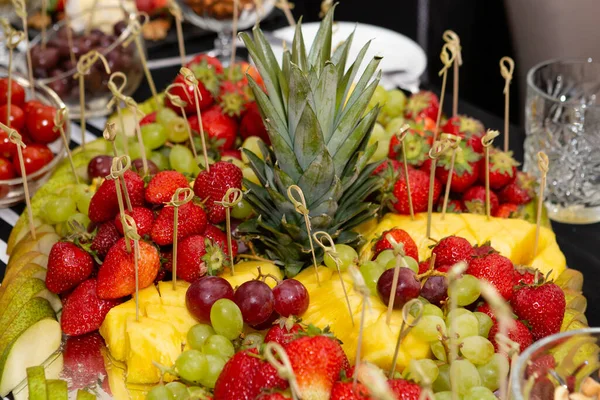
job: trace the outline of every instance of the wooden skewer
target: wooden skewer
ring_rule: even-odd
[[[462,64],[462,59],[460,39],[458,35],[454,31],[450,30],[446,30],[443,34],[443,38],[450,46],[451,51],[455,54],[453,65],[453,71],[454,75],[453,82],[453,103],[452,114],[455,118],[458,114],[458,105],[459,83],[459,68]]]
[[[314,269],[318,286],[320,286],[320,279],[318,271],[318,267],[315,253],[311,231],[311,225],[309,215],[309,213],[303,191],[299,186],[295,185],[291,185],[287,190],[287,194],[290,201],[294,206],[296,212],[303,215],[304,219],[312,255]]]
[[[452,180],[453,173],[457,152],[462,151],[460,147],[460,143],[462,139],[460,136],[448,134],[443,133],[442,137],[450,141],[450,149],[452,150],[452,154],[449,168],[449,172],[447,180],[446,185],[442,208],[441,220],[444,220],[447,208]]]
[[[361,315],[355,362],[355,369],[353,379],[354,384],[356,384],[358,380],[358,367],[361,363],[361,357],[363,334],[367,307],[370,307],[370,291],[363,277],[358,268],[354,265],[350,265],[348,270],[354,285],[354,289],[362,298]]]
[[[494,138],[498,136],[500,132],[493,130],[488,130],[481,140],[485,155],[485,192],[486,198],[485,205],[486,215],[489,220],[491,216],[490,194],[489,173],[489,150],[493,143]]]
[[[181,9],[175,0],[171,0],[169,3],[169,12],[173,15],[175,22],[178,41],[179,52],[181,59],[181,66],[185,66],[186,62],[185,63],[186,56],[185,45],[183,36],[182,25],[183,18]]]
[[[231,208],[236,206],[243,197],[243,193],[241,189],[233,187],[234,188],[229,188],[223,197],[221,202],[216,202],[221,205],[225,208],[226,216],[226,223],[227,239],[228,251],[230,260],[230,264],[232,275],[236,274],[235,273],[232,243],[231,218]]]
[[[295,28],[296,22],[291,12],[291,8],[290,3],[286,0],[278,0],[275,6],[283,11],[289,25]]]
[[[201,113],[200,106],[200,100],[202,97],[199,88],[199,83],[197,79],[191,70],[183,66],[180,70],[181,75],[183,76],[186,83],[192,85],[194,89],[194,97],[196,108],[197,115],[200,131],[199,133],[200,135],[203,148],[203,155],[205,163],[205,167],[207,171],[210,171],[210,167],[208,157],[207,148]]]
[[[289,358],[286,352],[281,345],[275,342],[268,342],[265,346],[264,356],[269,364],[274,367],[278,374],[281,378],[288,381],[293,400],[300,400],[300,392],[296,378]]]
[[[46,28],[47,8],[47,0],[42,0],[41,5],[42,10],[41,11],[42,18],[41,37],[41,48],[45,50],[46,48],[47,37],[46,32]]]
[[[139,264],[140,254],[139,241],[141,238],[137,231],[136,223],[133,217],[129,215],[124,215],[123,224],[123,229],[126,242],[133,241],[134,245],[134,260],[135,282],[135,293],[136,315],[136,321],[139,321]]]
[[[540,171],[541,178],[537,203],[536,227],[534,247],[533,252],[533,256],[536,257],[537,256],[539,241],[539,237],[541,226],[541,218],[543,209],[544,195],[548,170],[549,170],[549,161],[547,155],[543,151],[537,152],[538,163],[538,167]]]
[[[121,135],[120,135],[123,147],[124,154],[129,154],[128,143],[128,139],[125,130],[125,124],[120,102],[126,98],[122,92],[127,84],[127,76],[122,72],[118,71],[111,74],[107,85],[113,96],[107,105],[107,108],[112,109],[114,106],[116,109],[121,131]],[[115,82],[115,78],[120,78],[122,81],[121,85],[117,86]]]
[[[174,291],[176,290],[177,272],[178,231],[179,207],[189,202],[193,199],[194,193],[192,189],[188,187],[189,188],[178,188],[173,195],[170,202],[166,203],[166,205],[174,207],[173,249],[173,256],[172,263],[173,267],[172,274],[173,275],[172,282],[172,287]]]
[[[393,378],[396,369],[399,352],[402,342],[412,328],[417,325],[417,324],[423,315],[423,303],[418,299],[412,299],[405,304],[402,309],[402,324],[398,336],[395,349],[389,376],[390,379]],[[414,305],[418,307],[417,313],[411,323],[409,316],[411,310]]]
[[[195,161],[198,156],[191,129],[185,109],[188,103],[192,101],[183,83],[173,83],[168,86],[165,90],[165,94],[172,104],[180,108],[183,117],[186,121],[185,125],[188,135],[190,142],[190,144]],[[175,94],[171,93],[171,90],[176,87],[181,87],[188,98],[188,102],[184,101],[181,97]]]
[[[72,171],[74,177],[77,184],[80,184],[79,178],[76,171],[69,146],[64,129],[64,124],[69,122],[67,107],[61,107],[56,113],[54,119],[54,124],[53,131],[59,131]]]
[[[427,229],[426,233],[428,238],[431,238],[431,228],[433,208],[433,197],[435,177],[435,172],[437,163],[437,159],[451,146],[448,140],[442,140],[440,141],[435,141],[432,147],[429,152],[429,156],[431,160],[431,164],[429,192],[428,204],[427,225]]]
[[[411,220],[414,220],[414,210],[410,185],[408,165],[406,151],[406,147],[404,141],[409,131],[410,126],[408,124],[404,124],[400,129],[397,135],[398,136],[398,140],[401,146],[403,161],[403,169],[407,190],[408,201],[409,205],[409,209]]]
[[[103,133],[104,139],[110,142],[112,146],[113,154],[114,157],[118,157],[118,153],[117,148],[115,142],[117,133],[115,127],[115,122],[108,122]],[[133,211],[131,201],[128,192],[125,180],[123,174],[120,177],[122,191],[123,191],[128,211],[131,213]]]
[[[513,59],[506,56],[501,58],[500,63],[500,69],[502,77],[505,79],[505,84],[503,92],[505,96],[504,129],[504,150],[506,153],[509,149],[509,116],[510,88],[510,84],[512,80],[514,69],[515,64]]]
[[[6,119],[6,123],[10,125],[11,110],[12,96],[12,81],[13,65],[12,67],[13,59],[14,49],[25,39],[24,32],[14,30],[9,24],[5,31],[6,41],[6,45],[9,51],[8,68],[7,76],[8,84],[6,96],[7,101],[6,106],[7,112]]]
[[[20,17],[23,27],[24,37],[26,49],[26,57],[28,73],[28,78],[30,85],[29,89],[32,98],[35,98],[35,81],[33,71],[31,56],[31,50],[29,44],[29,36],[27,18],[27,12],[25,2],[25,0],[11,0],[15,11],[15,14]]]
[[[400,267],[409,268],[408,264],[404,258],[406,254],[405,253],[404,247],[403,243],[397,241],[391,234],[387,234],[386,238],[392,246],[393,251],[395,258],[396,263],[395,264],[391,290],[390,297],[388,303],[386,318],[386,323],[388,326],[391,322],[392,314],[394,306],[396,292],[398,284]]]
[[[450,49],[450,45],[447,43],[443,45],[440,55],[440,58],[442,62],[443,66],[438,75],[442,75],[442,83],[440,97],[440,103],[436,120],[436,126],[434,132],[434,143],[437,139],[437,136],[439,131],[439,127],[441,120],[442,110],[444,102],[445,96],[447,77],[447,70],[451,67],[453,62],[455,58],[455,53]]]

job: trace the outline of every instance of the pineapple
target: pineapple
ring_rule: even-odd
[[[170,306],[174,306],[185,307],[186,302],[185,298],[187,290],[190,285],[188,282],[179,279],[176,283],[176,290],[173,290],[172,281],[162,281],[158,283],[158,290],[160,294],[161,298],[161,303]]]
[[[287,194],[290,185],[298,185],[304,193],[313,231],[327,231],[336,242],[357,246],[362,237],[351,229],[374,217],[381,206],[367,200],[378,189],[380,182],[371,172],[378,166],[368,161],[376,149],[376,145],[366,146],[379,111],[378,105],[368,111],[368,104],[379,82],[380,74],[375,75],[381,57],[372,58],[350,94],[352,85],[369,44],[365,45],[346,72],[346,63],[349,49],[352,44],[353,34],[332,53],[333,7],[323,20],[310,51],[305,48],[300,24],[297,25],[291,51],[286,51],[280,68],[262,31],[257,26],[253,30],[253,38],[245,32],[240,34],[264,82],[267,93],[249,76],[249,80],[272,144],[272,150],[262,145],[261,156],[244,149],[260,185],[245,179],[244,184],[248,191],[245,198],[255,209],[257,216],[241,225],[238,230],[246,239],[253,242],[257,250],[283,265],[287,276],[294,276],[303,268],[312,264],[311,247],[303,216],[296,211]],[[315,246],[317,263],[323,259],[323,250]]]
[[[228,281],[234,289],[244,283],[257,278],[259,274],[258,268],[260,267],[260,272],[264,275],[271,275],[279,280],[283,279],[281,271],[276,265],[270,262],[254,261],[245,261],[247,262],[242,262],[235,265],[235,274],[233,275],[229,272],[227,272],[221,276]],[[277,284],[276,280],[268,278],[264,282],[272,288]]]
[[[197,322],[188,310],[184,303],[180,306],[176,306],[157,304],[148,304],[146,307],[146,315],[150,318],[163,321],[168,321],[175,329],[179,335],[180,344],[184,344],[187,340],[187,334],[191,327],[197,324]]]

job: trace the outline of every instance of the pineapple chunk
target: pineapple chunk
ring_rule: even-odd
[[[155,304],[150,304],[146,306],[146,315],[150,318],[163,321],[167,321],[173,325],[180,337],[180,343],[185,344],[188,332],[191,327],[197,324],[197,322],[189,312],[185,306],[181,307]]]
[[[126,365],[122,362],[114,360],[110,355],[108,351],[102,351],[108,382],[110,389],[112,398],[116,400],[145,400],[147,394],[154,385],[130,384],[126,384]]]
[[[160,299],[162,304],[172,306],[185,307],[186,302],[185,298],[187,290],[190,285],[188,282],[179,279],[176,283],[176,290],[173,290],[172,281],[162,281],[158,283],[158,290],[160,293]]]
[[[145,384],[158,382],[160,378],[160,370],[151,362],[155,361],[166,366],[172,366],[181,352],[181,345],[180,336],[174,326],[168,322],[147,317],[142,317],[137,321],[131,317],[127,320],[126,329],[126,337],[128,352],[126,358],[127,369],[126,378],[127,383]],[[168,381],[172,381],[176,378],[166,373],[164,380]]]
[[[105,318],[99,330],[105,341],[107,346],[110,351],[113,358],[119,361],[124,361],[128,350],[125,339],[126,322],[129,317],[135,317],[135,300],[132,299],[111,309]],[[139,299],[140,315],[144,316],[145,309],[148,304],[160,304],[160,298],[155,286],[153,285],[139,291]]]
[[[284,278],[281,271],[274,263],[264,261],[244,261],[246,262],[241,262],[235,265],[235,273],[233,276],[230,271],[224,273],[222,277],[228,281],[234,289],[244,283],[257,278],[258,276],[258,267],[260,267],[262,274],[271,274],[280,280]],[[277,282],[273,279],[266,279],[265,283],[267,283],[271,288],[275,286]]]

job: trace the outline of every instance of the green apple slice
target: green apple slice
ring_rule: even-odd
[[[47,381],[47,400],[68,400],[68,389],[67,382],[63,380],[52,379]]]
[[[40,365],[41,366],[36,366],[30,367],[26,369],[29,398],[29,400],[47,400],[47,390],[45,372],[44,367]]]

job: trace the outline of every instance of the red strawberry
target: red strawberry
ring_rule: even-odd
[[[533,188],[535,184],[534,179],[522,172],[518,171],[516,180],[508,184],[498,192],[498,197],[502,203],[511,203],[521,205],[529,203],[534,196],[534,192]]]
[[[510,300],[513,295],[513,275],[514,267],[511,261],[507,258],[497,253],[493,253],[482,257],[475,257],[470,260],[466,273],[487,281],[493,285],[505,300]]]
[[[436,271],[440,272],[447,273],[452,269],[453,265],[447,264],[436,268],[435,267]]]
[[[202,112],[202,122],[204,131],[207,138],[214,141],[219,150],[228,150],[233,148],[238,130],[238,125],[235,119],[223,113],[222,109],[216,105]],[[200,132],[200,128],[197,116],[193,115],[188,118],[188,121],[192,130],[198,133]]]
[[[242,160],[241,151],[236,149],[233,149],[229,150],[222,150],[220,153],[221,158],[226,157],[231,157],[240,160]]]
[[[178,96],[187,103],[185,109],[187,115],[196,115],[197,109],[196,111],[195,91],[194,86],[186,82],[184,77],[180,74],[178,74],[174,81],[174,84],[182,84],[183,86],[176,86],[170,90],[170,93]],[[199,103],[201,110],[205,110],[213,104],[214,100],[211,93],[202,82],[199,82],[198,86],[200,90]],[[165,97],[165,105],[179,113],[180,113],[180,108],[172,104],[168,97]]]
[[[487,315],[493,320],[496,320],[495,315],[488,303],[483,303],[478,306],[477,307],[475,311],[483,313]]]
[[[372,175],[383,175],[386,171],[388,169],[392,169],[393,172],[396,173],[402,168],[402,163],[399,161],[392,159],[386,158],[372,173]],[[409,168],[413,168],[411,167],[409,166]]]
[[[161,267],[167,271],[171,272],[172,270],[172,260],[173,254],[171,249],[167,250],[163,249],[160,253],[161,265]]]
[[[427,91],[421,91],[411,95],[408,100],[405,113],[407,118],[411,119],[415,119],[418,117],[427,117],[436,121],[439,107],[439,99],[435,93]]]
[[[458,116],[449,118],[445,124],[441,128],[441,132],[454,134],[469,137],[473,135],[481,135],[485,130],[483,124],[479,121],[475,119],[468,117],[464,115],[458,115]]]
[[[218,247],[212,246],[206,237],[199,235],[193,235],[187,237],[179,242],[177,248],[177,277],[187,281],[192,282],[203,276],[208,272],[211,275],[215,275],[221,268],[225,257],[222,250]]]
[[[500,189],[514,181],[517,175],[517,163],[512,156],[512,152],[504,152],[493,148],[490,153],[489,180],[490,188],[496,190]],[[484,165],[482,165],[482,172],[479,179],[482,184],[485,184],[485,174]]]
[[[103,322],[106,315],[110,309],[121,303],[120,299],[112,300],[108,300],[100,299],[97,293],[97,281],[94,279],[90,279],[81,283],[68,297],[63,305],[61,319],[61,328],[64,333],[70,336],[75,336],[82,335],[97,330]]]
[[[119,212],[119,208],[115,184],[114,180],[105,180],[100,186],[92,198],[89,206],[88,215],[91,221],[96,222],[103,222],[113,219]],[[144,183],[141,177],[133,171],[126,171],[124,177],[128,193],[132,206],[144,206]]]
[[[207,226],[206,215],[202,207],[190,202],[178,207],[178,228],[177,235],[179,241],[191,235],[202,234]],[[172,206],[165,206],[160,212],[153,224],[151,232],[151,237],[154,242],[161,246],[168,245],[173,243],[174,224],[174,216],[175,208]]]
[[[421,392],[421,388],[418,384],[402,379],[391,379],[387,381],[390,388],[398,400],[419,400]]]
[[[530,377],[535,373],[539,377],[544,377],[549,371],[554,369],[556,365],[556,362],[552,354],[542,354],[530,361],[526,369],[526,377]]]
[[[150,209],[143,207],[132,207],[132,211],[125,210],[125,214],[132,216],[136,223],[137,233],[141,236],[149,235],[151,231],[154,220],[154,213]],[[119,213],[115,218],[114,223],[119,233],[123,236],[123,227],[121,219]]]
[[[473,248],[467,240],[463,238],[455,236],[450,236],[442,239],[432,248],[432,254],[436,255],[434,267],[438,268],[444,265],[448,265],[452,266],[461,261],[465,261],[468,263],[473,254]]]
[[[368,388],[361,383],[356,383],[355,385],[353,381],[345,382],[339,381],[334,383],[330,396],[330,400],[352,400],[371,399]]]
[[[222,231],[217,227],[213,225],[208,224],[203,235],[207,238],[215,245],[219,246],[228,259],[229,255],[227,241],[227,237],[226,233]],[[232,238],[232,249],[233,257],[237,256],[238,249],[238,245],[236,240]]]
[[[477,134],[469,137],[466,141],[467,145],[472,148],[475,152],[481,155],[485,154],[484,153],[483,145],[481,141],[482,134]],[[483,168],[481,168],[482,172],[483,174]]]
[[[292,368],[296,375],[300,397],[305,400],[313,400],[328,399],[330,395],[333,385],[338,379],[344,363],[345,354],[338,341],[333,338],[322,335],[316,336],[305,336],[293,341],[285,347],[292,366]]]
[[[187,179],[184,175],[176,171],[162,171],[152,177],[145,190],[145,197],[146,201],[152,204],[163,204],[171,201],[173,195],[178,188],[185,188],[189,187]]]
[[[522,320],[527,321],[531,329],[534,340],[538,340],[555,333],[559,332],[563,320],[566,304],[564,293],[560,287],[553,283],[548,282],[537,286],[527,286],[517,289],[514,294],[511,303],[515,314]]]
[[[419,263],[419,267],[418,274],[422,274],[428,271],[430,267],[430,260],[428,259],[429,260],[422,261]]]
[[[489,254],[495,253],[499,253],[490,245],[489,241],[481,245],[478,245],[474,246],[473,251],[474,251],[473,256],[476,257],[485,256]]]
[[[251,136],[256,136],[260,138],[268,145],[270,145],[270,139],[257,105],[254,101],[246,105],[246,110],[243,115],[240,124],[239,131],[242,138],[245,139]]]
[[[451,189],[453,192],[462,193],[474,184],[480,175],[479,161],[481,156],[477,153],[464,142],[460,142],[459,149],[456,153],[451,183]],[[438,161],[436,171],[436,176],[443,184],[447,183],[449,171],[451,165],[452,151],[448,151],[441,155]]]
[[[130,241],[131,252],[127,252],[126,243],[123,237],[110,249],[98,273],[98,284],[97,288],[98,296],[103,299],[115,299],[130,295],[135,292],[134,242]],[[140,239],[139,244],[138,277],[140,290],[147,287],[152,284],[158,272],[160,265],[160,261],[158,250],[152,245]]]
[[[403,143],[406,147],[406,152],[407,164],[414,166],[421,166],[428,158],[428,153],[431,146],[423,135],[414,129],[410,129],[404,139]],[[395,134],[390,141],[388,155],[389,158],[394,160],[403,161],[402,146],[399,141],[399,137]]]
[[[446,212],[451,213],[462,213],[466,212],[466,209],[462,201],[458,199],[450,199],[448,202]],[[442,197],[440,197],[440,201],[438,202],[437,209],[438,212],[441,212],[443,207]]]
[[[194,193],[204,202],[207,209],[210,222],[215,223],[219,223],[225,221],[225,208],[219,204],[215,204],[215,202],[221,202],[224,196],[229,188],[241,188],[243,175],[241,169],[230,162],[219,161],[210,166],[210,171],[204,170],[198,176],[194,184]]]
[[[48,289],[52,292],[58,294],[70,290],[88,278],[91,274],[93,270],[93,260],[89,253],[74,244],[70,242],[57,242],[52,247],[48,259],[47,272],[45,281]]]
[[[388,231],[383,232],[380,238],[376,243],[373,250],[374,253],[373,258],[374,260],[378,254],[385,250],[389,249],[393,249],[393,247],[389,240],[387,239],[387,235],[391,235],[398,243],[402,243],[404,246],[404,251],[406,255],[413,258],[418,262],[418,249],[414,241],[407,232],[403,230],[398,228],[393,229]]]
[[[148,114],[147,114],[140,120],[139,125],[142,126],[152,123],[155,123],[156,121],[156,111],[155,111]]]
[[[463,195],[462,199],[465,206],[470,213],[481,214],[486,214],[486,201],[485,186],[471,186]],[[494,192],[490,191],[490,211],[493,216],[499,206],[499,202],[498,198]]]
[[[414,212],[426,212],[428,208],[429,184],[430,178],[428,174],[419,170],[412,170],[408,173]],[[392,204],[394,208],[398,213],[408,215],[410,212],[408,201],[407,184],[402,174],[394,185],[393,192],[395,199]],[[434,178],[434,183],[433,202],[436,203],[441,193],[442,188],[438,179]]]
[[[257,400],[291,400],[291,398],[283,395],[284,394],[277,392],[273,392],[275,393],[268,393],[259,395],[256,399]]]
[[[62,375],[69,383],[70,389],[79,389],[87,387],[97,382],[107,375],[102,354],[102,349],[105,345],[103,338],[97,331],[80,336],[70,336],[66,339],[63,352],[64,363],[63,368]]]
[[[508,331],[508,338],[518,344],[521,352],[523,351],[532,344],[533,340],[532,334],[527,327],[520,320],[515,320],[513,328]],[[499,324],[495,319],[493,324],[489,331],[488,338],[495,348],[495,352],[505,354],[501,349],[500,344],[496,340],[496,334],[500,333]]]
[[[95,235],[92,241],[90,249],[96,253],[99,257],[103,259],[106,255],[110,249],[121,237],[121,236],[113,221],[107,221],[99,226]]]
[[[283,346],[288,344],[295,340],[296,334],[303,331],[302,325],[294,322],[296,320],[293,318],[281,318],[277,321],[275,321],[274,325],[268,330],[265,336],[264,341],[265,343],[270,342],[275,342]]]
[[[206,54],[202,53],[195,56],[186,64],[186,67],[191,69],[198,66],[202,66],[214,70],[218,74],[222,74],[224,69],[221,63],[218,58],[210,56]]]
[[[244,92],[243,88],[239,87],[234,82],[227,80],[220,82],[218,103],[223,113],[231,117],[239,117],[244,112],[248,98],[247,94]]]
[[[536,269],[528,267],[516,266],[513,272],[513,286],[526,285],[531,285],[535,283],[535,275]],[[537,274],[541,277],[541,272]]]

